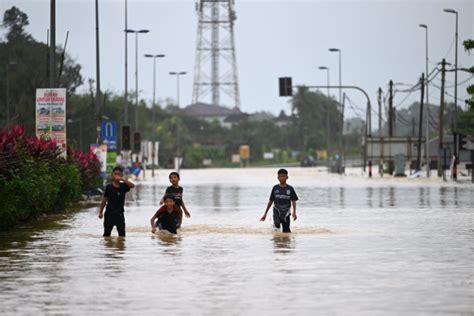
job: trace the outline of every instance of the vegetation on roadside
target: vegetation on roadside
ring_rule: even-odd
[[[33,136],[27,136],[22,126],[16,126],[9,130],[0,130],[0,230],[4,230],[38,215],[63,209],[79,199],[81,193],[97,185],[100,180],[100,165],[95,155],[86,155],[79,152],[71,151],[66,159],[62,157],[59,149],[54,141],[39,139]]]

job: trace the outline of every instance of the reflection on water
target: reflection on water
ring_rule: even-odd
[[[108,313],[149,314],[158,312],[172,314],[289,314],[308,315],[316,313],[342,315],[365,314],[472,314],[474,300],[472,262],[474,238],[473,225],[474,186],[405,179],[366,179],[325,175],[312,169],[290,169],[290,183],[298,193],[298,220],[291,224],[292,234],[273,232],[270,219],[262,223],[259,219],[267,203],[270,190],[275,183],[275,170],[263,169],[228,170],[183,170],[181,176],[185,200],[193,217],[184,220],[182,228],[176,236],[163,234],[155,235],[150,232],[149,221],[168,183],[168,170],[160,170],[154,181],[149,177],[128,194],[126,207],[127,237],[102,238],[102,224],[97,218],[97,207],[86,208],[78,212],[52,215],[34,223],[0,235],[0,314],[104,314]],[[274,299],[272,295],[277,292],[284,295]],[[270,298],[261,299],[268,293]]]
[[[109,253],[115,254],[119,254],[122,255],[125,249],[126,249],[125,238],[123,237],[104,237],[104,244],[109,250],[113,250]]]
[[[291,251],[295,246],[295,242],[294,238],[291,234],[279,233],[273,233],[273,237],[272,238],[274,245],[274,252],[277,253],[286,253]]]

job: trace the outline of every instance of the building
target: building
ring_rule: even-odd
[[[189,105],[182,110],[187,115],[197,117],[205,120],[209,122],[218,121],[223,127],[230,128],[234,124],[247,119],[249,115],[243,112],[236,108],[230,108],[222,106],[203,103],[198,103]]]

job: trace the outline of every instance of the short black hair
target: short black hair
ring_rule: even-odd
[[[174,201],[174,196],[170,194],[166,194],[163,198],[163,201],[167,201],[165,200],[170,199]]]
[[[113,168],[112,173],[118,170],[119,171],[122,173],[123,173],[123,168],[119,166],[117,166]]]
[[[278,175],[281,174],[288,175],[288,171],[287,170],[282,168],[283,169],[279,169],[277,173]]]
[[[173,175],[177,176],[178,179],[180,179],[180,176],[178,172],[173,172],[175,171],[171,172],[169,175],[169,178]]]

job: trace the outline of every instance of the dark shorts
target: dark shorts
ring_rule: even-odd
[[[173,218],[169,217],[165,217],[162,219],[158,219],[156,223],[156,227],[160,230],[165,230],[173,234],[177,234],[177,220]]]
[[[275,208],[273,210],[273,216],[274,224],[275,228],[280,229],[280,227],[282,227],[282,231],[286,233],[290,233],[291,232],[290,227],[290,220],[291,214],[290,210],[279,210]]]
[[[111,232],[114,226],[116,225],[119,236],[125,236],[125,218],[123,213],[115,213],[106,211],[104,215],[104,232],[103,236],[106,237],[111,236]]]

